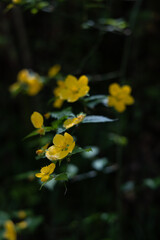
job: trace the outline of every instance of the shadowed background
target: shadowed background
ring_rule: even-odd
[[[0,152],[1,162],[0,211],[8,213],[25,208],[41,219],[34,229],[26,230],[20,235],[18,239],[74,240],[80,239],[93,240],[113,240],[118,239],[129,240],[156,240],[160,237],[159,228],[160,175],[159,171],[160,147],[159,137],[160,127],[159,117],[160,113],[159,105],[160,47],[159,41],[160,5],[159,1],[75,1],[50,1],[51,11],[44,10],[32,15],[30,11],[18,6],[4,14],[6,3],[0,3],[0,73],[1,120],[0,135],[2,139]],[[79,155],[73,158],[71,163],[77,167],[79,177],[67,182],[67,193],[64,184],[58,184],[52,189],[43,188],[40,192],[38,181],[31,176],[23,177],[16,177],[20,174],[31,171],[38,171],[44,162],[35,161],[35,151],[37,147],[37,139],[21,140],[34,129],[30,121],[30,114],[35,110],[45,113],[52,107],[45,104],[53,95],[52,90],[55,86],[55,82],[51,81],[37,96],[32,97],[20,94],[16,98],[12,97],[8,89],[11,84],[16,81],[18,71],[24,68],[30,68],[42,75],[46,75],[48,70],[52,65],[59,63],[62,67],[63,75],[72,74],[78,76],[86,73],[90,78],[91,94],[108,94],[108,87],[110,83],[117,82],[121,84],[128,84],[132,87],[135,104],[127,109],[123,114],[117,114],[112,110],[100,105],[90,112],[111,117],[118,117],[119,121],[113,123],[80,125],[76,133],[78,145],[83,146],[97,146],[100,152],[89,158]],[[99,171],[92,162],[100,158],[107,159],[106,165]],[[122,19],[126,25],[116,25],[112,22],[107,22],[108,19],[116,19],[118,24]],[[95,175],[90,172],[95,171]]]

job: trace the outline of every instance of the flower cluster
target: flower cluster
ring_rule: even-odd
[[[41,80],[40,76],[36,73],[32,71],[26,70],[28,69],[24,69],[20,71],[17,76],[17,82],[11,85],[10,87],[10,91],[13,93],[18,92],[16,91],[24,90],[28,95],[33,96],[39,93],[43,86],[42,80]]]
[[[59,114],[56,121],[51,122],[51,126],[47,127],[44,126],[44,119],[42,115],[38,112],[34,112],[31,116],[31,121],[33,125],[36,129],[31,136],[38,134],[43,135],[47,132],[52,130],[57,132],[53,138],[53,144],[49,147],[50,143],[48,143],[36,151],[37,158],[43,158],[45,157],[52,162],[50,165],[41,168],[40,172],[34,175],[42,180],[40,181],[44,183],[54,178],[56,179],[56,175],[52,174],[56,167],[57,162],[61,163],[61,160],[72,155],[75,147],[75,143],[74,139],[70,134],[64,131],[77,125],[82,122],[84,123],[93,122],[106,122],[111,120],[103,116],[87,116],[83,113],[81,113],[76,116],[71,112],[67,115],[64,115],[63,110],[58,112],[47,112],[44,116],[47,121],[51,121],[51,117],[55,118],[56,114]],[[64,81],[60,80],[57,81],[57,85],[53,92],[56,98],[53,106],[60,108],[65,100],[71,103],[75,102],[80,98],[86,96],[89,91],[90,87],[88,85],[88,78],[84,75],[78,79],[72,75],[68,75]],[[109,86],[108,106],[114,107],[118,112],[122,112],[126,109],[126,105],[130,105],[134,103],[134,98],[130,95],[131,91],[131,87],[127,85],[120,87],[118,83],[114,83]],[[18,80],[21,84],[28,82],[28,72],[24,70],[18,74]],[[48,73],[48,77],[51,78],[55,76],[60,70],[60,66],[56,65],[51,68]],[[88,98],[92,100],[92,104],[99,103],[99,95]],[[94,99],[98,102],[93,103]],[[84,102],[89,100],[86,101],[87,98],[85,98]],[[59,134],[63,132],[65,134]],[[104,96],[106,100],[106,96],[104,95]]]
[[[64,158],[70,153],[72,152],[75,146],[75,142],[73,138],[70,134],[66,133],[65,132],[64,136],[60,134],[56,134],[54,138],[53,139],[53,144],[55,145],[50,146],[47,150],[48,144],[44,150],[43,148],[43,152],[45,152],[45,156],[50,160],[52,161],[55,160],[60,160]],[[41,169],[40,173],[35,174],[36,177],[41,178],[41,181],[44,182],[48,181],[50,179],[50,175],[53,173],[56,166],[55,163],[51,163],[51,164],[45,167],[41,168]]]
[[[131,95],[130,97],[131,89],[131,87],[127,85],[120,87],[120,85],[116,83],[114,83],[109,86],[109,90],[110,96],[108,98],[108,106],[113,107],[119,112],[121,112],[125,111],[126,107],[126,105],[132,105],[134,103],[134,99]]]
[[[47,144],[40,149],[39,149],[35,152],[40,156],[45,155],[49,160],[53,161],[64,159],[70,152],[71,154],[75,146],[75,142],[72,136],[66,132],[65,131],[64,135],[58,134],[55,135],[53,139],[53,145],[48,148],[49,144]],[[33,125],[37,130],[37,132],[41,134],[45,134],[44,125],[43,127],[44,120],[42,115],[38,112],[34,112],[31,116],[31,121]],[[41,178],[41,181],[44,182],[48,181],[50,178],[50,176],[53,172],[56,166],[53,162],[52,164],[42,168],[40,173],[38,173],[37,172],[36,177]],[[71,125],[74,125],[80,123],[85,116],[81,114],[76,118],[74,120],[75,123]],[[63,123],[67,126],[66,122],[67,120]]]

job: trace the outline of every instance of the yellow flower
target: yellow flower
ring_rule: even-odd
[[[61,108],[61,107],[63,104],[64,100],[63,100],[59,98],[58,98],[54,101],[53,106],[53,107],[57,108]]]
[[[64,81],[60,80],[58,80],[57,83],[58,87],[55,88],[53,92],[53,93],[56,98],[56,99],[53,104],[53,107],[57,108],[61,108],[61,107],[63,104],[64,100],[60,99],[60,94],[61,90],[65,87],[65,85]]]
[[[57,75],[61,68],[62,67],[58,64],[57,64],[53,66],[49,69],[48,74],[48,76],[51,78]]]
[[[7,220],[4,225],[5,229],[4,236],[5,239],[10,240],[16,240],[17,238],[17,236],[14,223],[10,220]]]
[[[65,83],[65,87],[64,87],[60,90],[60,94],[59,95],[61,99],[66,100],[69,102],[74,102],[78,100],[79,98],[84,96],[89,92],[88,79],[85,75],[82,76],[78,79],[75,77],[71,75],[68,75],[64,82]]]
[[[23,219],[27,216],[25,211],[21,210],[20,212],[19,210],[17,214],[20,219]]]
[[[42,148],[37,150],[36,153],[38,155],[42,155],[44,152],[45,154],[45,152],[49,145],[49,143],[47,143],[47,144],[42,147]]]
[[[50,113],[48,111],[45,115],[44,113],[44,117],[47,119],[51,118],[50,117]]]
[[[48,148],[48,150],[46,152],[46,157],[50,160],[55,160],[62,159],[68,155],[68,154],[72,152],[75,146],[75,142],[73,138],[70,134],[66,133],[65,132],[64,136],[60,134],[56,134],[54,138],[53,139],[53,143],[54,145]]]
[[[127,85],[120,87],[120,85],[116,83],[114,83],[109,86],[109,90],[110,96],[108,98],[108,106],[114,107],[118,112],[122,112],[125,111],[126,107],[126,105],[132,105],[134,103],[134,99],[131,95],[130,97],[131,89],[131,87]]]
[[[20,71],[19,72],[17,76],[17,78],[18,82],[23,83],[27,83],[29,76],[29,71],[27,69],[23,69]]]
[[[16,4],[21,3],[21,0],[12,0],[12,2]]]
[[[85,114],[81,114],[79,115],[75,118],[65,120],[64,124],[63,125],[66,129],[71,128],[73,126],[79,124],[82,120],[83,122],[84,117],[85,119]]]
[[[41,178],[41,181],[44,182],[48,181],[48,179],[49,179],[51,174],[52,174],[54,170],[56,165],[53,163],[51,163],[51,164],[42,168],[41,167],[40,173],[35,174],[36,177]]]
[[[16,226],[21,229],[25,229],[28,225],[26,221],[22,221],[18,223],[17,222]]]
[[[31,121],[34,127],[38,129],[38,131],[42,136],[45,132],[43,127],[43,123],[44,121],[43,116],[39,113],[37,112],[33,112],[33,114],[31,116]]]
[[[39,75],[36,74],[36,75],[29,78],[27,82],[28,86],[28,87],[27,91],[28,95],[33,96],[39,93],[40,90],[42,89],[43,85],[41,81],[40,80]]]
[[[20,71],[17,76],[17,81],[21,84],[26,85],[26,93],[27,91],[28,95],[33,96],[35,95],[42,89],[43,85],[41,81],[40,77],[37,73],[31,72],[31,73],[26,69],[24,69]]]

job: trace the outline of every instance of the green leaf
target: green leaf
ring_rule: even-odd
[[[39,134],[37,130],[35,130],[29,134],[25,137],[22,139],[24,140],[33,136],[39,135]]]
[[[57,131],[57,134],[64,133],[62,132],[66,131],[66,129],[62,127],[59,127]]]
[[[104,116],[93,115],[85,117],[83,121],[81,122],[84,123],[93,123],[108,122],[112,122],[116,120],[117,119],[111,119]]]
[[[152,189],[156,189],[156,188],[160,187],[160,177],[156,177],[158,178],[152,178],[154,179],[149,178],[145,179],[144,180],[143,184],[148,187]]]
[[[92,151],[92,148],[83,149],[83,148],[76,146],[75,147],[72,153],[71,154],[71,155],[84,152],[88,152]]]
[[[107,136],[109,136],[109,140],[113,141],[114,143],[118,145],[125,146],[128,144],[128,140],[125,136],[121,136],[117,134],[113,133],[111,133]]]
[[[75,116],[72,112],[72,108],[70,107],[68,108],[67,108],[61,111],[54,112],[50,112],[51,116],[52,117],[58,119],[60,119],[66,117],[75,117]]]
[[[95,96],[91,96],[89,97],[84,99],[84,100],[86,103],[88,107],[93,108],[97,105],[101,103],[103,104],[107,102],[107,96],[105,95],[93,95]]]
[[[106,95],[94,95],[89,97],[88,97],[84,99],[86,103],[87,102],[97,100],[101,100],[106,98]]]
[[[52,128],[54,127],[47,126],[48,127],[44,127],[45,132],[49,132],[55,129]]]
[[[55,180],[60,181],[67,181],[68,179],[67,173],[59,173],[61,174],[56,175]]]
[[[21,174],[16,175],[15,178],[17,180],[21,180],[33,178],[35,175],[35,173],[38,171],[28,171],[30,172],[26,172]]]
[[[34,136],[39,135],[39,133],[37,129],[35,130],[29,134],[25,137],[24,136],[23,140],[27,140],[26,139]],[[45,126],[47,127],[44,127],[45,132],[49,132],[54,130],[54,128],[49,126]]]
[[[153,179],[147,178],[149,179],[144,179],[144,185],[152,189],[156,189],[156,187],[157,187],[155,182],[154,179]]]

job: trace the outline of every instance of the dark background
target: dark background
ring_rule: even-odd
[[[77,1],[56,1],[50,3],[53,8],[51,12],[41,11],[34,15],[22,7],[17,7],[4,14],[6,3],[0,3],[0,85],[1,119],[0,127],[1,145],[0,154],[1,164],[0,177],[1,181],[0,188],[0,210],[10,214],[20,209],[30,210],[36,216],[42,216],[43,220],[39,226],[32,231],[25,230],[17,239],[75,240],[79,239],[94,240],[152,240],[157,240],[160,236],[159,230],[160,212],[159,204],[160,200],[160,144],[159,140],[160,126],[159,118],[160,114],[159,102],[160,52],[160,1]],[[49,83],[40,94],[34,97],[21,94],[14,99],[8,90],[9,86],[16,81],[17,72],[24,68],[30,68],[42,75],[46,75],[50,66],[61,63],[63,75],[72,74],[78,76],[84,74],[90,76],[90,94],[108,94],[108,87],[110,83],[117,82],[121,84],[126,83],[132,87],[135,104],[127,109],[123,114],[119,114],[101,105],[97,106],[91,113],[120,118],[118,122],[103,124],[89,124],[80,126],[76,133],[78,145],[83,146],[98,146],[100,150],[98,158],[107,157],[110,170],[105,171],[98,171],[95,177],[82,180],[71,180],[67,182],[67,194],[63,183],[58,183],[52,191],[45,188],[39,191],[40,186],[37,179],[26,178],[17,180],[16,176],[23,173],[39,169],[45,162],[35,160],[35,151],[37,147],[37,138],[22,141],[23,137],[33,130],[30,120],[31,113],[36,110],[45,113],[51,108],[45,103],[53,96],[51,90],[55,85],[55,81]],[[102,18],[122,18],[128,23],[128,27],[124,30],[109,31],[98,22]],[[83,174],[92,170],[91,161],[95,159],[85,159],[79,154],[71,160],[79,169],[79,174]],[[117,136],[125,136],[128,143],[123,145],[111,137],[111,133]],[[84,28],[84,24],[90,20],[94,22],[93,26]],[[112,72],[112,76],[106,75]]]

